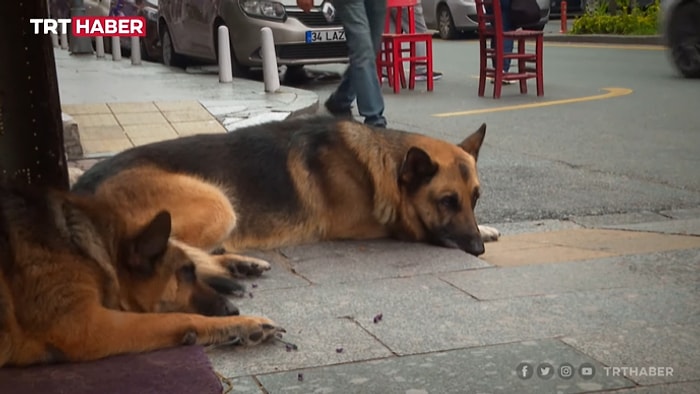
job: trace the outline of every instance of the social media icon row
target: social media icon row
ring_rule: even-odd
[[[523,362],[516,367],[516,373],[519,378],[524,379],[529,379],[536,373],[538,377],[547,380],[553,377],[556,372],[561,379],[571,379],[574,375],[576,370],[572,364],[566,363],[562,363],[557,369],[548,363],[542,363],[535,367],[531,364]],[[578,371],[579,375],[584,379],[592,379],[595,375],[595,369],[593,365],[589,363],[584,363],[579,366]]]

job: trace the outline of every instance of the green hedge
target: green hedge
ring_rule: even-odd
[[[570,34],[611,34],[634,35],[653,35],[658,34],[658,24],[659,0],[655,0],[655,2],[645,9],[640,8],[635,6],[630,9],[630,0],[617,0],[617,11],[614,15],[608,12],[608,0],[596,0],[595,6],[588,7],[585,13],[574,21]]]

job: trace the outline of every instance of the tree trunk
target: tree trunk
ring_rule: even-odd
[[[64,152],[61,110],[53,49],[49,35],[34,34],[34,27],[28,19],[48,17],[48,6],[46,0],[25,0],[21,1],[5,1],[0,16],[0,78],[0,182],[46,186],[68,189],[67,163]]]

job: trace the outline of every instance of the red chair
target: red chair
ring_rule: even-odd
[[[377,73],[381,85],[384,70],[395,93],[399,93],[400,87],[406,88],[406,79],[403,68],[403,62],[409,62],[409,89],[414,89],[416,80],[416,66],[423,65],[427,67],[427,91],[433,91],[432,33],[415,33],[415,13],[414,8],[418,0],[387,0],[387,13],[385,25],[385,32],[382,36],[382,48],[377,58]],[[409,26],[409,32],[402,32],[402,12],[408,12]],[[426,46],[426,56],[417,56],[416,49],[416,43],[424,42]],[[395,32],[390,31],[391,10],[396,10],[395,17]],[[410,48],[403,48],[403,43],[408,43]]]
[[[503,81],[519,81],[521,95],[527,93],[527,79],[536,78],[537,95],[542,97],[544,93],[543,82],[543,31],[523,30],[503,31],[500,0],[475,0],[477,13],[478,30],[480,45],[480,66],[478,96],[483,97],[485,92],[486,78],[493,78],[494,84],[493,98],[500,98]],[[512,39],[517,47],[517,52],[511,53],[504,53],[504,39]],[[517,63],[517,71],[504,72],[503,67],[504,59],[511,59]],[[526,45],[528,41],[535,43],[535,52],[526,52]],[[484,4],[491,6],[492,13],[486,14]],[[488,44],[491,39],[495,39],[495,48],[491,49]],[[489,63],[495,63],[495,67]]]

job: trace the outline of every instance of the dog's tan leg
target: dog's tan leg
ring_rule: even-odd
[[[172,233],[175,238],[191,246],[209,251],[221,245],[235,227],[237,219],[234,208],[224,190],[219,186],[193,176],[170,172],[151,167],[142,167],[123,171],[104,182],[96,192],[97,196],[111,205],[116,210],[130,217],[136,226],[146,223],[162,210],[170,211],[172,218]]]
[[[498,240],[500,236],[500,234],[499,230],[493,227],[481,225],[478,226],[483,241],[486,242],[493,242]]]
[[[78,322],[74,319],[64,321],[45,339],[69,361],[88,361],[118,354],[143,352],[182,345],[204,345],[225,343],[237,339],[240,344],[248,346],[256,345],[284,330],[267,318],[254,316],[207,317],[194,314],[168,313],[137,313],[118,311],[96,307]]]

